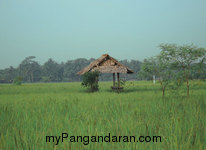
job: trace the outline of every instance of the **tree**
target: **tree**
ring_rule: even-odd
[[[71,81],[79,81],[81,80],[81,76],[77,75],[76,73],[88,65],[93,61],[95,60],[93,59],[88,60],[84,58],[80,58],[75,60],[70,60],[65,63],[64,68],[64,77],[66,77],[66,80]]]
[[[157,55],[159,56],[148,58],[150,59],[145,59],[141,67],[140,76],[145,79],[152,79],[152,76],[155,75],[161,86],[162,94],[163,98],[165,96],[165,92],[166,88],[170,82],[172,78],[172,73],[170,61],[169,63],[164,55]]]
[[[51,81],[62,81],[63,77],[64,70],[62,66],[63,65],[60,65],[56,62],[50,58],[42,67],[43,73],[44,78],[48,78],[50,82]]]
[[[197,66],[201,67],[200,66],[201,62],[204,61],[206,53],[206,50],[203,48],[199,48],[195,46],[192,45],[178,46],[175,44],[162,44],[159,46],[161,49],[161,55],[163,55],[167,60],[171,62],[176,69],[182,76],[181,80],[182,79],[185,83],[186,81],[187,91],[187,97],[189,97],[190,82],[189,82],[192,77],[192,72],[194,73],[198,67],[194,67]]]
[[[18,68],[19,72],[19,75],[22,76],[24,81],[35,82],[35,81],[39,81],[40,79],[40,64],[39,66],[38,62],[34,61],[33,59],[37,58],[34,56],[28,56],[30,57],[26,57],[21,63]]]
[[[3,70],[1,70],[0,75],[0,80],[6,82],[7,83],[11,83],[13,80],[17,75],[17,69],[16,69],[11,66],[10,67]]]
[[[100,74],[98,71],[93,71],[95,72],[88,72],[83,75],[83,77],[82,86],[87,87],[89,87],[92,92],[97,91],[98,91],[98,78]]]

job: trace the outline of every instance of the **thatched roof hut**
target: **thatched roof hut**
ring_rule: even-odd
[[[92,71],[96,71],[96,70],[102,73],[113,73],[113,89],[118,89],[122,88],[120,86],[119,73],[129,73],[127,74],[135,73],[132,70],[127,67],[123,65],[115,59],[107,54],[103,54],[102,56],[94,61],[77,73],[77,74],[82,75],[87,72]],[[118,83],[118,87],[115,87],[115,73],[117,73]]]
[[[82,75],[87,72],[92,71],[98,70],[99,72],[104,73],[133,73],[133,71],[127,67],[118,62],[117,60],[107,54],[103,54],[102,56],[94,61],[77,73],[77,74]]]

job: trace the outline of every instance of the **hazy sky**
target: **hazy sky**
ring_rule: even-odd
[[[79,58],[97,58],[106,53],[118,59],[135,59],[142,60],[148,57],[153,56],[159,53],[158,45],[162,43],[166,43],[189,44],[193,43],[200,47],[206,47],[206,0],[0,0],[0,69],[11,66],[17,67],[24,58],[28,56],[37,56],[36,60],[41,64],[52,58],[58,62]]]

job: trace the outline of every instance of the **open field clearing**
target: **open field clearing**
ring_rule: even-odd
[[[157,150],[175,150],[179,149],[184,150],[202,150],[206,149],[206,82],[202,82],[191,88],[190,98],[186,98],[186,88],[178,92],[166,90],[166,95],[163,101],[159,84],[154,85],[150,82],[141,81],[137,82],[131,82],[127,81],[124,92],[118,94],[111,91],[112,82],[99,82],[100,91],[95,93],[89,93],[86,89],[81,87],[81,83],[48,83],[24,84],[20,86],[5,84],[0,84],[0,150],[7,150],[23,149],[27,150],[32,149],[39,150],[64,149],[81,150],[85,149],[92,150],[106,149],[110,150],[112,149],[116,150],[120,149],[131,150],[148,150],[152,149]],[[52,142],[46,144],[46,136],[50,135],[59,136],[64,132],[75,136],[79,135],[86,136],[105,136],[109,134],[117,136],[121,135],[134,136],[161,136],[162,142],[113,142],[107,143],[105,142],[95,143],[90,142],[87,146],[80,142],[76,143],[72,143],[67,140],[56,145]]]

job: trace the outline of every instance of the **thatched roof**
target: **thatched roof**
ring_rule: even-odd
[[[77,74],[82,75],[87,72],[92,71],[98,70],[99,72],[104,73],[135,73],[132,70],[118,62],[117,60],[107,54],[103,54],[102,56],[94,61],[77,73]]]

